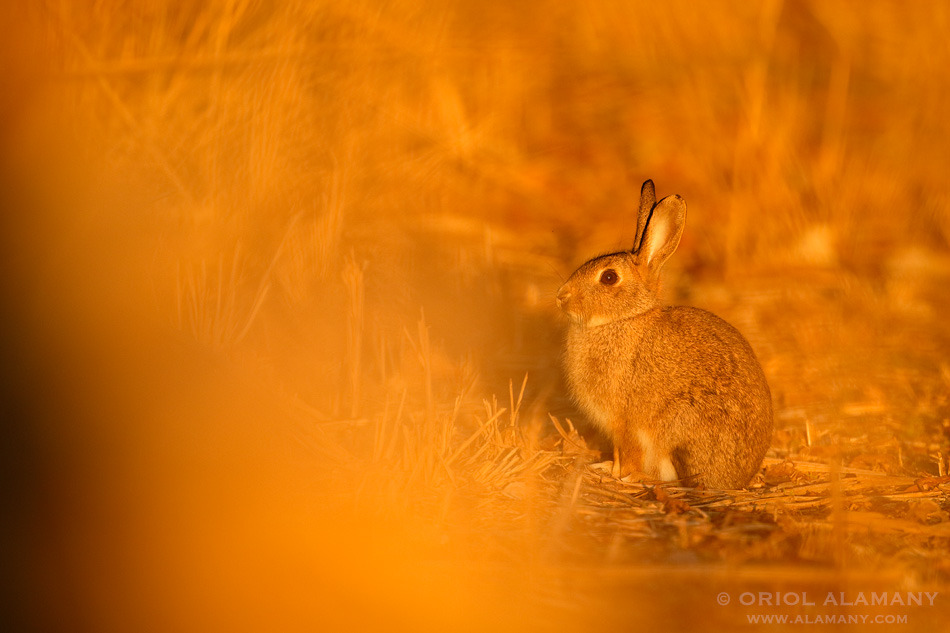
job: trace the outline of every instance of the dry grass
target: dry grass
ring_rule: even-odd
[[[718,593],[948,590],[950,411],[950,285],[949,111],[950,11],[940,3],[770,1],[759,3],[409,3],[222,0],[186,8],[159,2],[46,2],[14,7],[0,55],[4,258],[11,429],[12,523],[23,625],[103,630],[137,628],[147,620],[167,629],[404,629],[742,628],[749,613],[852,614],[854,610],[717,606]],[[686,235],[667,272],[667,296],[720,313],[747,335],[764,365],[776,404],[776,433],[763,471],[746,491],[726,492],[611,480],[597,463],[610,452],[568,401],[559,373],[560,325],[551,298],[563,278],[588,257],[632,242],[639,185],[647,177],[691,204]],[[907,616],[909,630],[933,630],[950,612],[943,592],[934,607],[858,611]]]

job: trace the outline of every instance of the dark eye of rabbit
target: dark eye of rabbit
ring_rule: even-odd
[[[607,269],[601,273],[600,279],[600,283],[607,285],[614,285],[619,281],[619,277],[617,273],[612,269]]]

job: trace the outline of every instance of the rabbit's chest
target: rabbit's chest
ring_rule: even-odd
[[[631,370],[631,352],[606,332],[593,333],[587,330],[569,332],[567,344],[566,365],[568,381],[574,398],[594,423],[608,431],[622,413],[626,402]]]

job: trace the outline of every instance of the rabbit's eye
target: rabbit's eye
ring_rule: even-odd
[[[611,269],[607,269],[601,273],[599,281],[605,285],[614,285],[619,281],[619,277],[615,270]]]

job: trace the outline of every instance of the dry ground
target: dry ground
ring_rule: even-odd
[[[60,2],[50,0],[5,8],[0,100],[5,386],[8,571],[16,628],[76,630],[589,630],[778,630],[783,625],[749,623],[748,616],[855,617],[845,628],[863,629],[861,617],[904,618],[903,630],[941,630],[950,616],[950,326],[950,163],[949,9],[942,3],[768,1],[759,3],[369,2]],[[612,480],[601,463],[611,452],[567,399],[559,371],[562,325],[552,303],[557,286],[583,260],[632,242],[639,185],[646,177],[690,204],[686,234],[665,275],[668,300],[712,309],[749,338],[769,378],[776,412],[776,432],[763,470],[746,490],[727,492]],[[934,605],[828,605],[827,594],[843,597],[938,592]]]

